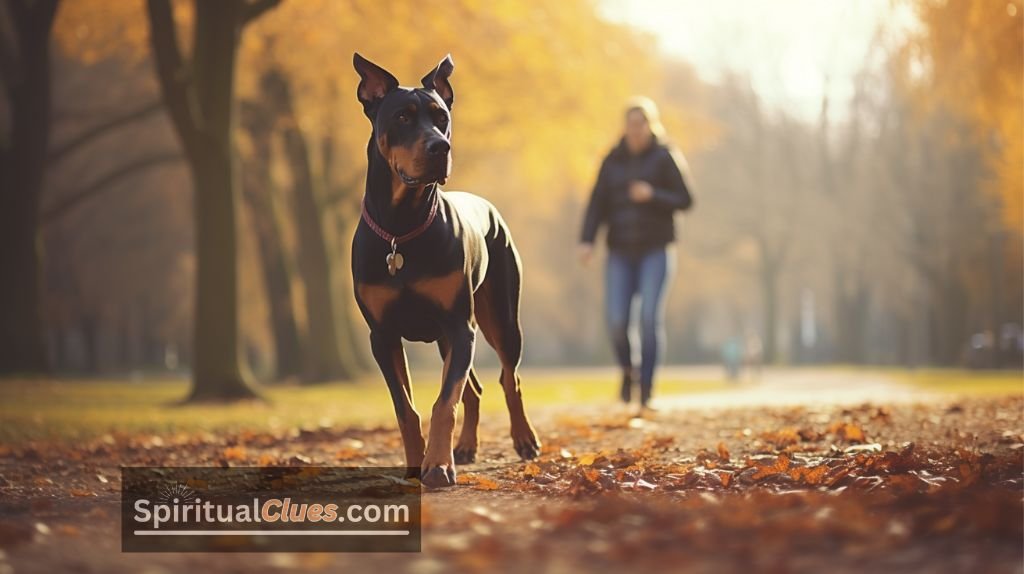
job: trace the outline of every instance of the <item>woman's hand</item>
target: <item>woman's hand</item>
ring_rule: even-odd
[[[579,257],[580,261],[583,266],[587,266],[591,260],[593,256],[593,250],[594,248],[592,243],[580,243],[578,249]]]
[[[635,180],[630,184],[629,193],[631,200],[637,203],[643,203],[651,200],[654,193],[653,187],[648,182],[640,180]]]

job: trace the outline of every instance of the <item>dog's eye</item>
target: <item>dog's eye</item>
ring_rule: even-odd
[[[405,112],[401,112],[397,117],[398,120],[403,123],[409,123],[411,120],[409,115]]]
[[[449,122],[448,116],[444,115],[438,115],[436,122],[438,126],[442,128],[446,128]]]

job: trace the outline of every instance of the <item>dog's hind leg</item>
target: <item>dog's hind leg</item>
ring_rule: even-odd
[[[501,382],[511,422],[511,435],[516,452],[526,461],[539,455],[541,444],[524,408],[518,371],[522,354],[523,337],[519,317],[519,308],[521,277],[521,266],[518,255],[511,241],[503,235],[508,232],[503,230],[490,249],[490,261],[485,279],[475,294],[475,309],[477,321],[486,340],[495,350],[501,363]]]
[[[418,477],[425,452],[425,445],[422,433],[420,417],[413,404],[409,373],[404,349],[400,338],[396,336],[388,336],[372,332],[370,338],[372,352],[386,382],[392,399],[404,445],[408,477]]]
[[[478,445],[478,428],[480,413],[480,396],[482,392],[482,388],[474,370],[470,369],[469,382],[464,389],[462,399],[464,411],[464,419],[461,431],[454,450],[454,459],[457,464],[465,464],[475,462]]]

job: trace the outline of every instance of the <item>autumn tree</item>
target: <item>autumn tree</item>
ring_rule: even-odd
[[[940,323],[972,324],[975,330],[987,330],[998,339],[1003,321],[1019,322],[1020,297],[1011,297],[1021,283],[1021,247],[1024,242],[1024,95],[1024,1],[988,2],[981,0],[907,0],[922,24],[900,46],[893,59],[893,84],[897,97],[905,99],[911,110],[906,119],[912,129],[926,132],[931,140],[921,143],[922,151],[934,150],[922,160],[929,163],[935,161],[934,148],[941,146],[951,153],[945,163],[930,164],[922,180],[941,187],[953,184],[960,214],[941,230],[952,235],[968,221],[974,224],[957,238],[945,240],[942,247],[962,246],[951,253],[971,253],[970,259],[935,259],[933,253],[916,261],[930,261],[930,277],[940,276],[944,294],[933,313]],[[959,359],[966,335],[961,330],[960,341],[946,341],[947,333],[938,332],[934,335],[941,343],[937,351],[943,362]],[[936,171],[948,169],[948,180],[930,178]],[[919,230],[920,235],[934,234],[931,221]],[[934,201],[926,205],[934,211]]]
[[[189,162],[195,187],[195,200],[197,283],[194,333],[193,388],[189,400],[222,400],[255,396],[246,367],[240,356],[239,327],[237,293],[236,226],[239,192],[235,174],[235,148],[233,143],[235,66],[239,42],[246,25],[277,4],[276,0],[229,0],[214,2],[195,1],[191,59],[186,62],[178,42],[178,31],[171,0],[148,0],[147,7],[153,56],[164,100]]]
[[[340,294],[334,288],[335,258],[331,230],[326,224],[323,203],[322,181],[314,171],[309,143],[298,122],[290,85],[283,73],[276,69],[269,69],[261,79],[262,97],[280,113],[279,132],[284,156],[291,173],[292,189],[292,212],[295,218],[298,246],[298,259],[305,290],[308,336],[303,379],[310,382],[351,379],[355,369],[351,342],[344,336],[349,332],[341,327],[339,313],[343,304]]]
[[[0,266],[5,278],[0,284],[0,373],[41,372],[48,369],[41,301],[41,256],[38,215],[49,143],[50,109],[50,38],[58,4],[58,0],[7,0],[0,9],[4,21],[0,25],[0,82],[3,90],[0,107],[6,117],[0,143]]]
[[[922,24],[920,32],[910,38],[902,57],[922,72],[906,77],[903,84],[926,109],[949,111],[970,122],[970,134],[982,148],[989,173],[985,180],[987,190],[1001,198],[1005,222],[1019,233],[1024,232],[1024,176],[1024,84],[1022,80],[1024,67],[1024,1],[993,2],[984,0],[909,0]]]
[[[270,314],[271,334],[274,342],[275,376],[281,378],[301,375],[303,367],[302,341],[295,315],[292,288],[295,277],[292,260],[284,240],[282,228],[282,202],[272,172],[275,127],[281,116],[275,107],[260,98],[243,102],[240,123],[247,134],[250,146],[249,154],[242,158],[243,174],[242,183],[243,197],[248,207],[261,261],[260,266]]]

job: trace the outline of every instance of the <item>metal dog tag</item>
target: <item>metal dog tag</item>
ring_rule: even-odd
[[[397,252],[397,246],[395,242],[392,242],[392,252],[386,256],[386,262],[389,274],[393,277],[397,272],[397,271],[403,267],[404,263],[404,258],[401,254]]]

